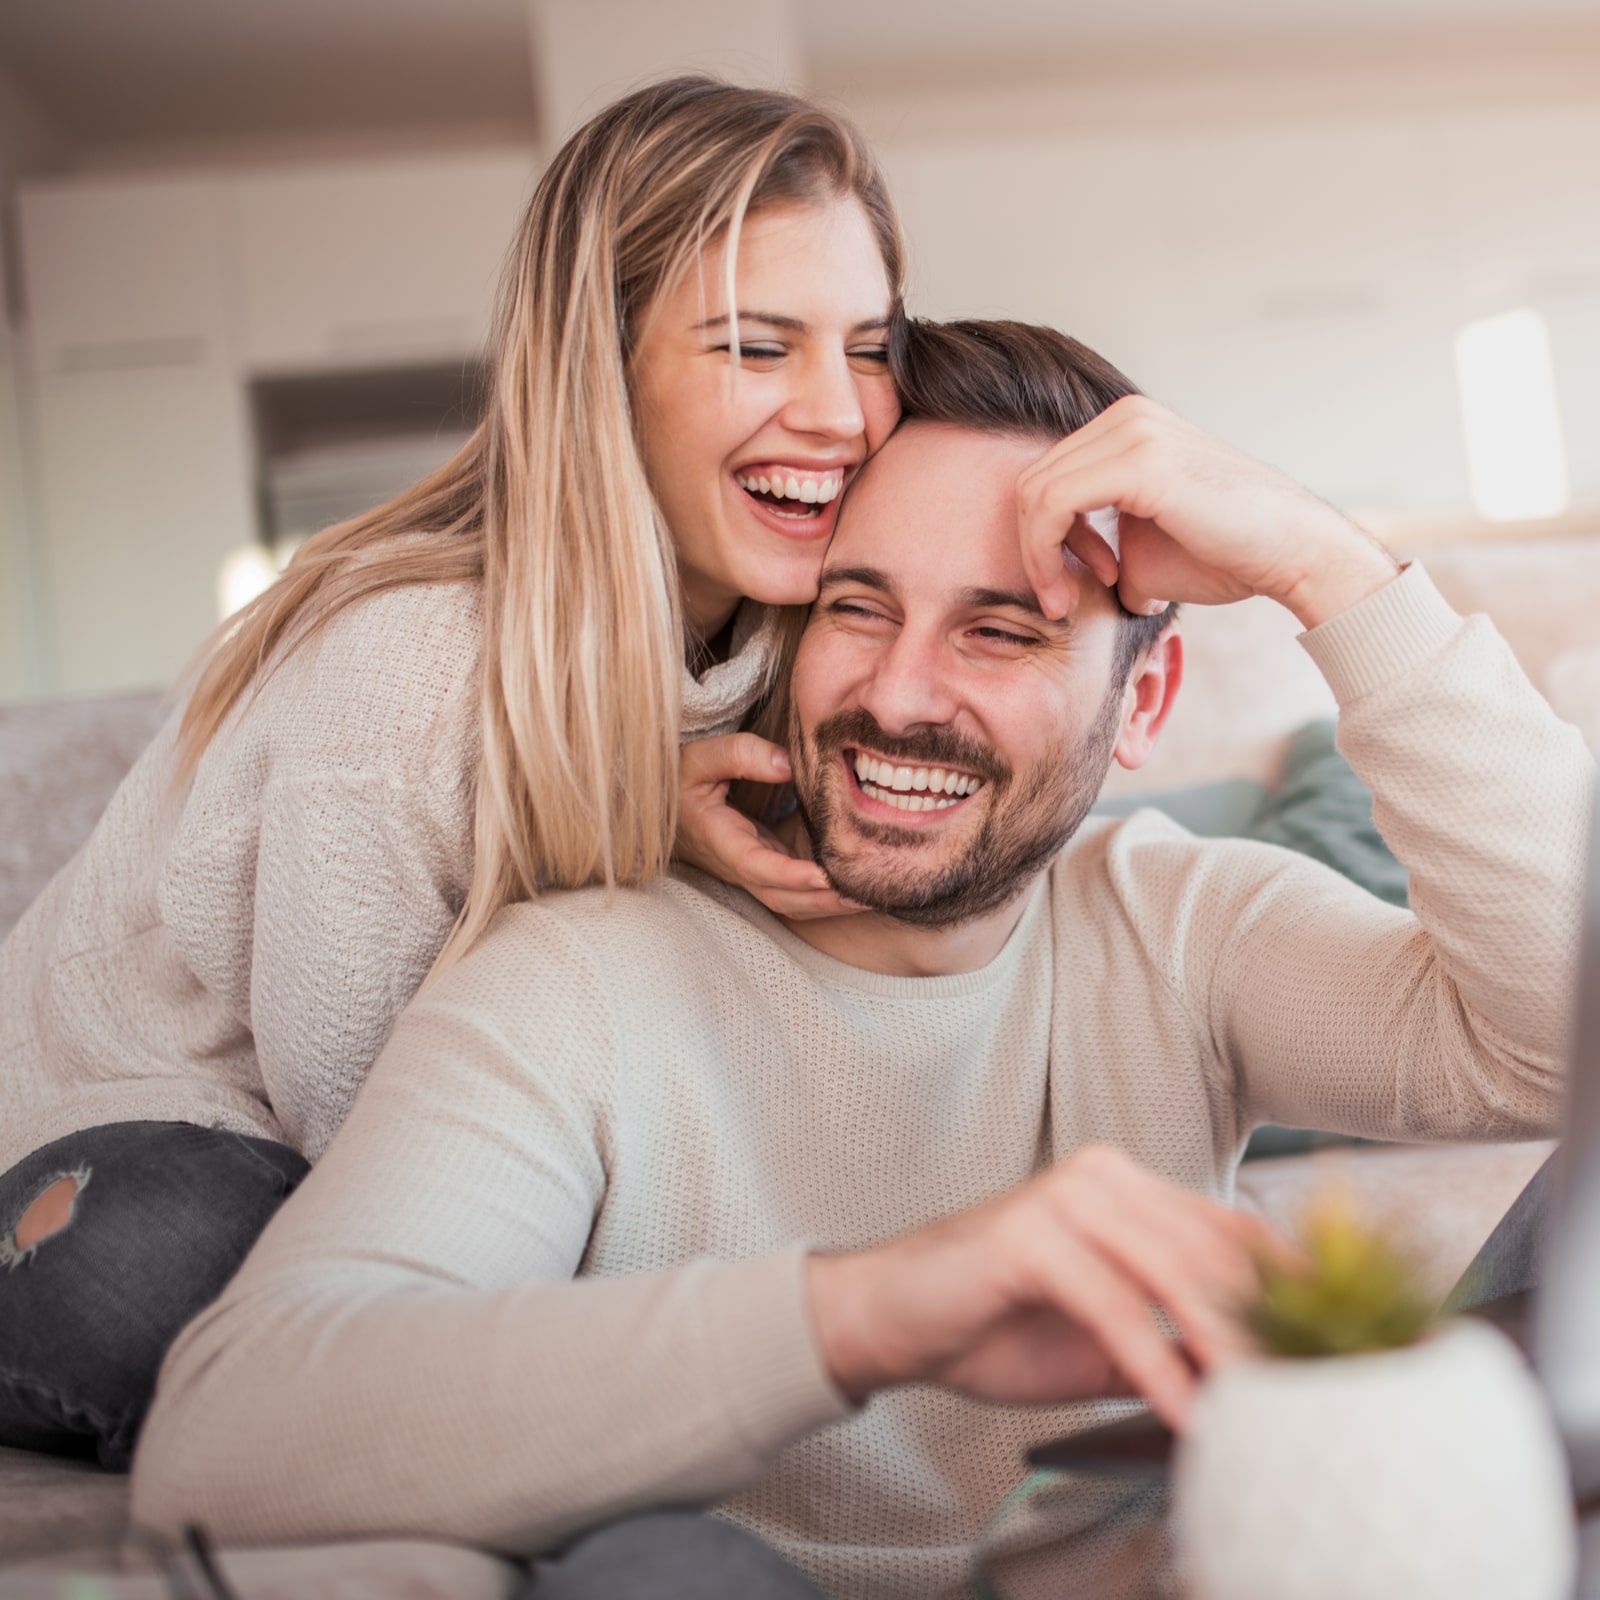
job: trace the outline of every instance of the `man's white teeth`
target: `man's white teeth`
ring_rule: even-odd
[[[819,477],[801,477],[795,474],[783,475],[734,474],[740,487],[750,491],[798,501],[807,504],[827,504],[837,497],[843,486],[843,472],[832,472]]]
[[[882,790],[865,781],[862,785],[863,792],[872,798],[904,811],[919,811],[947,809],[960,803],[958,798],[943,797],[935,798],[929,795],[904,794],[888,790]]]
[[[899,805],[899,796],[915,797],[920,795],[964,797],[979,788],[983,780],[977,776],[939,767],[898,766],[858,751],[855,760],[856,775],[864,790],[874,797]],[[901,809],[941,809],[955,803],[954,799],[929,799],[922,805],[900,805]]]

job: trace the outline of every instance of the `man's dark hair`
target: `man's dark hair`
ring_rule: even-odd
[[[943,422],[978,431],[1035,436],[1050,444],[1082,427],[1116,401],[1141,392],[1123,373],[1078,341],[1049,327],[1006,320],[941,322],[904,317],[893,324],[890,339],[891,368],[902,407],[902,419]],[[1176,616],[1176,606],[1153,618],[1122,611],[1113,680],[1125,682],[1137,658]]]

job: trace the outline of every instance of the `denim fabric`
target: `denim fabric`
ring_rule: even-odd
[[[95,1455],[105,1467],[126,1471],[164,1354],[182,1327],[218,1295],[272,1215],[309,1169],[300,1154],[275,1142],[182,1123],[140,1122],[104,1125],[73,1134],[32,1154],[0,1177],[0,1444],[67,1454]],[[69,1223],[24,1252],[16,1249],[14,1230],[30,1203],[66,1174],[80,1184]]]
[[[821,1590],[752,1533],[709,1514],[675,1510],[640,1513],[600,1527],[583,1536],[554,1559],[537,1562],[531,1583],[522,1589],[517,1600],[825,1600]]]

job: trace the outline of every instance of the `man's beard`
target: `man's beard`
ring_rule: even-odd
[[[863,708],[826,717],[805,739],[791,710],[789,744],[797,757],[795,783],[798,803],[816,858],[839,893],[871,909],[917,927],[948,928],[975,919],[1010,901],[1068,842],[1093,804],[1106,775],[1121,722],[1122,686],[1114,683],[1090,728],[1075,744],[1063,739],[1022,783],[994,751],[943,728],[929,728],[905,737],[889,736]],[[840,751],[847,747],[865,748],[903,765],[954,768],[983,777],[988,810],[975,837],[952,859],[919,871],[919,855],[950,848],[937,832],[854,816],[843,825],[866,842],[890,847],[868,863],[841,849],[836,785],[844,781]]]

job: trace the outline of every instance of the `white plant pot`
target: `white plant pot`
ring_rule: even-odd
[[[1577,1541],[1566,1462],[1542,1395],[1510,1341],[1482,1322],[1461,1321],[1410,1348],[1343,1358],[1257,1360],[1228,1367],[1203,1386],[1176,1461],[1174,1493],[1179,1558],[1192,1600],[1527,1600],[1568,1600],[1575,1582]]]

